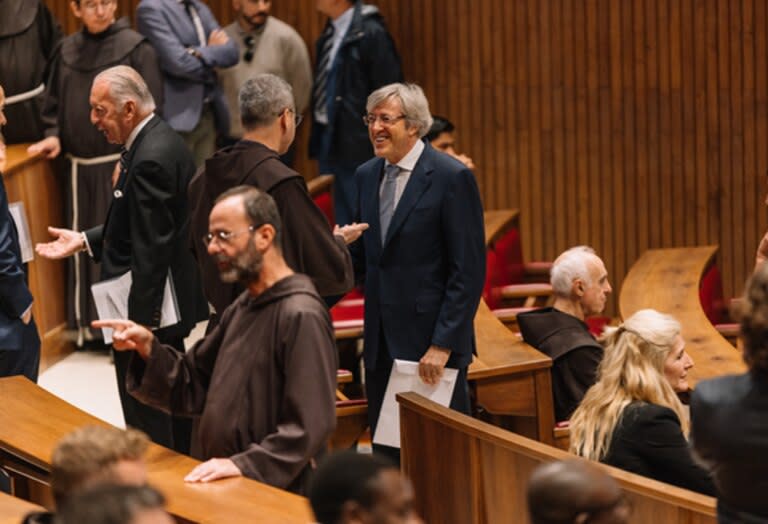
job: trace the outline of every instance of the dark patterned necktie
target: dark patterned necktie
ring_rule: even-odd
[[[330,52],[333,45],[333,40],[334,26],[329,23],[321,38],[323,39],[323,45],[318,58],[318,64],[313,93],[313,106],[316,112],[327,116],[327,83],[329,72]]]

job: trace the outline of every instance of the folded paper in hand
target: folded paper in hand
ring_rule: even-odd
[[[33,244],[32,244],[29,226],[23,202],[14,202],[9,204],[9,210],[16,227],[21,254],[22,263],[27,263],[34,259],[34,255]]]
[[[130,271],[121,276],[94,284],[91,288],[99,319],[128,319],[128,299],[132,282],[132,276]],[[170,270],[169,271],[165,284],[161,309],[161,319],[159,327],[164,327],[176,324],[180,321],[180,315]],[[109,328],[102,328],[105,343],[111,344],[113,329]]]
[[[418,373],[419,363],[395,359],[385,393],[374,437],[373,443],[400,448],[400,440],[399,407],[395,397],[396,393],[409,392],[415,392],[443,406],[449,406],[457,380],[458,370],[445,368],[442,378],[437,385],[429,385],[423,382]]]

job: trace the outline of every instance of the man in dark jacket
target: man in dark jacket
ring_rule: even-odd
[[[191,243],[203,280],[206,297],[220,316],[244,289],[239,282],[222,283],[216,260],[209,256],[203,238],[208,232],[208,218],[216,199],[224,192],[238,185],[254,186],[270,194],[276,202],[284,230],[282,249],[285,260],[292,269],[310,277],[321,297],[341,296],[353,286],[353,274],[350,256],[345,244],[344,232],[351,228],[337,228],[337,235],[332,234],[324,217],[309,195],[303,177],[280,161],[279,156],[287,151],[294,139],[296,126],[301,118],[297,117],[291,86],[285,81],[273,74],[261,74],[245,82],[239,93],[239,103],[244,133],[243,139],[233,146],[222,149],[206,161],[204,168],[198,171],[189,187],[189,201],[193,210]]]
[[[551,282],[555,296],[554,306],[517,315],[517,319],[524,341],[543,352],[553,359],[552,378],[553,396],[556,421],[568,420],[586,392],[596,380],[596,373],[603,354],[602,348],[590,333],[588,327],[584,321],[587,316],[598,314],[603,311],[608,294],[612,291],[603,261],[596,255],[593,249],[586,246],[577,246],[562,253],[554,262],[551,272]]]
[[[100,263],[102,280],[116,278],[130,271],[132,280],[128,298],[128,317],[134,321],[154,329],[156,336],[180,352],[184,352],[184,340],[199,319],[207,314],[194,261],[186,248],[189,235],[188,224],[187,186],[195,170],[191,153],[179,135],[154,113],[155,106],[152,95],[138,72],[127,66],[116,66],[102,72],[95,77],[90,97],[91,120],[110,142],[125,145],[120,162],[121,170],[104,224],[82,233],[64,229],[49,228],[56,241],[37,245],[37,252],[44,257],[61,258],[85,250]],[[157,443],[188,454],[191,425],[187,419],[173,419],[136,401],[126,392],[124,379],[129,357],[123,354],[115,354],[115,364],[122,407],[127,424],[143,430]],[[160,314],[167,282],[170,277],[175,292],[180,320],[166,327]]]
[[[316,45],[317,59],[312,96],[313,127],[310,142],[310,156],[318,159],[321,173],[334,174],[334,208],[336,224],[348,224],[353,220],[356,195],[354,172],[358,166],[373,156],[373,150],[369,140],[367,128],[362,119],[368,95],[379,87],[403,80],[400,59],[377,7],[350,0],[317,0],[318,10],[329,18],[324,31]]]

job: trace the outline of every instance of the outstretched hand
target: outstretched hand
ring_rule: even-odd
[[[49,227],[48,233],[56,239],[54,241],[46,243],[38,243],[35,247],[36,253],[45,258],[56,259],[65,258],[84,249],[85,242],[81,233],[72,230]]]
[[[344,239],[345,244],[349,245],[357,240],[361,236],[363,232],[369,228],[369,224],[365,223],[360,223],[352,222],[354,223],[342,226],[337,225],[334,227],[333,234],[340,236]]]
[[[114,349],[119,351],[132,350],[136,350],[142,358],[146,359],[150,357],[154,336],[150,330],[130,320],[114,319],[92,321],[91,326],[94,328],[110,328],[114,330],[113,337],[113,345]]]

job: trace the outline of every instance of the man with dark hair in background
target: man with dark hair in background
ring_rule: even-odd
[[[354,218],[354,206],[356,202],[356,187],[354,175],[356,168],[370,158],[373,154],[366,127],[362,120],[368,95],[381,86],[403,80],[400,59],[377,7],[365,4],[360,0],[317,0],[317,10],[329,17],[324,30],[316,45],[316,62],[312,98],[313,125],[310,141],[310,157],[318,159],[320,174],[334,174],[333,193],[335,220],[336,224],[350,224]]]
[[[425,138],[435,149],[442,151],[457,159],[464,164],[470,169],[474,169],[475,166],[471,158],[466,155],[458,153],[455,148],[456,141],[454,124],[446,118],[437,115],[433,115],[433,123]]]

